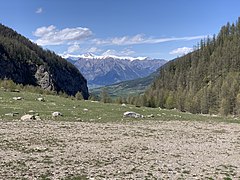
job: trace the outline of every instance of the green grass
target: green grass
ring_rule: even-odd
[[[89,101],[79,100],[52,95],[42,95],[34,93],[26,92],[10,92],[4,91],[0,88],[0,119],[7,120],[20,119],[22,115],[27,114],[32,110],[39,115],[42,120],[74,121],[97,122],[110,122],[129,121],[152,120],[162,120],[167,121],[174,120],[197,121],[214,121],[235,122],[239,122],[240,120],[235,118],[229,117],[195,115],[193,114],[180,112],[176,110],[168,110],[156,108],[152,108],[142,107],[139,108],[131,105],[127,105],[127,107],[123,107],[119,104],[106,104],[99,102],[95,102]],[[127,111],[133,111],[141,114],[145,116],[152,114],[155,116],[153,118],[131,119],[133,118],[123,118],[123,113]],[[63,116],[55,118],[52,117],[52,112],[57,111],[62,112]],[[36,100],[39,97],[45,97],[45,102],[40,102]],[[18,97],[18,96],[22,97],[22,100],[13,100],[13,97]],[[14,113],[14,116],[4,115],[9,113]],[[88,111],[84,111],[84,109],[88,109]]]

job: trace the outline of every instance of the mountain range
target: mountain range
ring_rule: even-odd
[[[108,56],[98,56],[91,54],[83,54],[85,55],[74,56],[68,55],[62,56],[76,66],[88,81],[88,87],[91,88],[99,87],[117,83],[124,81],[136,79],[145,77],[149,75],[155,71],[160,67],[168,61],[161,59],[152,59],[145,57],[135,57],[137,58],[130,57]]]

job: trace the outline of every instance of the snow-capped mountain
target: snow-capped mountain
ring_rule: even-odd
[[[161,66],[167,62],[161,59],[151,59],[147,57],[130,57],[108,56],[98,56],[91,54],[85,54],[83,55],[64,55],[63,57],[76,66],[81,72],[88,81],[88,87],[90,88],[108,85],[116,83],[123,81],[135,79],[147,76],[157,70]]]
[[[137,60],[148,60],[146,59],[150,60],[150,58],[148,57],[137,57],[121,56],[110,55],[106,56],[101,56],[95,55],[91,53],[85,53],[87,54],[77,55],[73,55],[67,54],[61,55],[62,57],[66,59],[77,60],[81,58],[86,59],[100,59],[104,60],[105,58],[105,60],[110,58],[120,60],[128,60],[132,61]]]

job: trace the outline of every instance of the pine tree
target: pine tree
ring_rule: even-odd
[[[101,98],[101,102],[105,103],[109,103],[112,102],[112,101],[108,93],[106,88],[103,88],[100,96]]]

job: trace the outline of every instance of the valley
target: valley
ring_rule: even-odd
[[[137,96],[140,94],[144,94],[144,92],[148,89],[155,79],[156,78],[158,77],[159,73],[159,69],[156,70],[156,71],[152,73],[148,76],[147,77],[139,78],[133,80],[123,81],[122,82],[97,88],[89,89],[90,93],[91,95],[91,93],[100,97],[103,90],[103,89],[107,91],[109,95],[112,99],[115,99],[119,97],[126,98],[130,96]]]
[[[106,86],[113,84],[119,83],[124,81],[133,80],[146,77],[150,75],[156,71],[160,67],[168,61],[161,59],[153,59],[146,57],[135,57],[137,58],[130,57],[108,56],[98,56],[91,54],[78,55],[74,56],[69,55],[61,56],[63,57],[77,67],[79,70],[87,80],[89,89],[91,89]]]
[[[0,177],[4,179],[24,178],[29,179],[99,179],[130,178],[137,179],[172,178],[176,179],[181,178],[187,179],[196,178],[210,179],[221,178],[240,178],[239,161],[238,160],[240,147],[239,126],[240,118],[204,115],[196,115],[175,110],[169,110],[156,108],[136,107],[131,105],[111,104],[85,100],[80,101],[72,98],[26,92],[11,92],[0,90],[0,131],[1,135],[0,146]],[[146,116],[143,118],[124,118],[123,113],[127,111],[133,111]],[[40,116],[40,120],[19,120],[23,114],[32,114]],[[54,111],[62,112],[62,116],[56,117],[51,116]],[[37,101],[39,97],[43,97],[45,101]],[[13,97],[21,97],[21,100],[14,100]],[[8,116],[10,112],[14,116]]]
[[[223,1],[212,0],[192,1],[185,3],[181,1],[115,1],[111,0],[71,1],[45,1],[9,0],[1,3],[0,10],[0,142],[0,180],[119,180],[123,179],[132,180],[189,180],[199,179],[214,180],[240,180],[240,34],[239,0]]]

